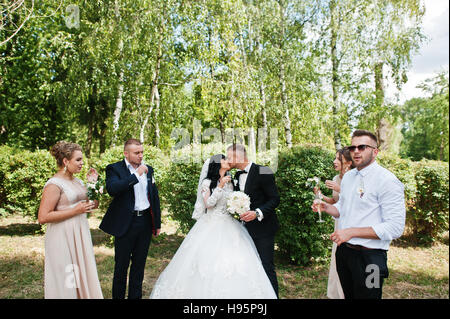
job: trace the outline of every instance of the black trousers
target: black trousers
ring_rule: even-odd
[[[275,271],[274,260],[274,236],[267,236],[269,237],[256,238],[252,238],[254,242],[261,260],[264,269],[269,279],[278,299],[278,285],[277,276]]]
[[[125,235],[121,237],[115,237],[114,243],[115,249],[115,264],[113,281],[112,294],[112,299],[124,299],[125,295],[128,269],[131,261],[128,290],[128,299],[142,299],[142,284],[144,275],[144,271],[149,247],[152,235],[151,229],[152,226],[150,213],[145,212],[143,216],[134,216],[130,227]]]
[[[387,251],[379,249],[367,250],[356,250],[347,246],[345,242],[336,248],[336,266],[341,285],[344,293],[345,299],[382,299],[382,287],[384,279],[388,277],[387,258]]]

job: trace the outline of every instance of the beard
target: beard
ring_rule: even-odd
[[[375,157],[373,153],[373,151],[372,150],[370,156],[368,156],[366,160],[362,159],[361,163],[355,166],[359,169],[361,169],[367,166],[372,162]]]
[[[135,160],[129,160],[129,163],[134,167],[138,167],[142,164],[142,160],[137,159]]]

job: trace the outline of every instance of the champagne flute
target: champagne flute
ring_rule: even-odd
[[[317,222],[321,223],[325,222],[321,217],[321,205],[323,197],[323,196],[320,190],[318,190],[315,195],[314,204],[317,205],[318,212],[319,216],[319,220]]]

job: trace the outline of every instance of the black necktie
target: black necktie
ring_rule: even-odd
[[[234,177],[237,182],[235,187],[235,191],[240,191],[239,178],[241,174],[247,174],[248,172],[244,170],[240,171],[236,172],[236,173]]]

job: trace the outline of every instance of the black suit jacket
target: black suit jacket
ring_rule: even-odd
[[[109,206],[105,215],[99,227],[101,229],[107,233],[117,237],[123,236],[127,231],[132,221],[135,202],[134,185],[139,182],[135,174],[131,174],[129,170],[126,166],[125,160],[106,166],[106,189],[108,193],[113,199]],[[153,168],[147,165],[148,169],[147,178],[148,185],[147,190],[147,194],[150,204],[150,211],[152,222],[152,232],[156,235],[156,229],[161,228],[161,216],[159,194],[155,183],[152,184]]]
[[[279,227],[279,223],[276,215],[275,208],[279,205],[280,200],[273,173],[269,167],[259,165],[252,163],[247,178],[244,191],[250,198],[250,210],[260,209],[264,216],[261,222],[257,219],[250,222],[244,223],[250,235],[254,238],[259,238],[269,236],[274,236]]]

